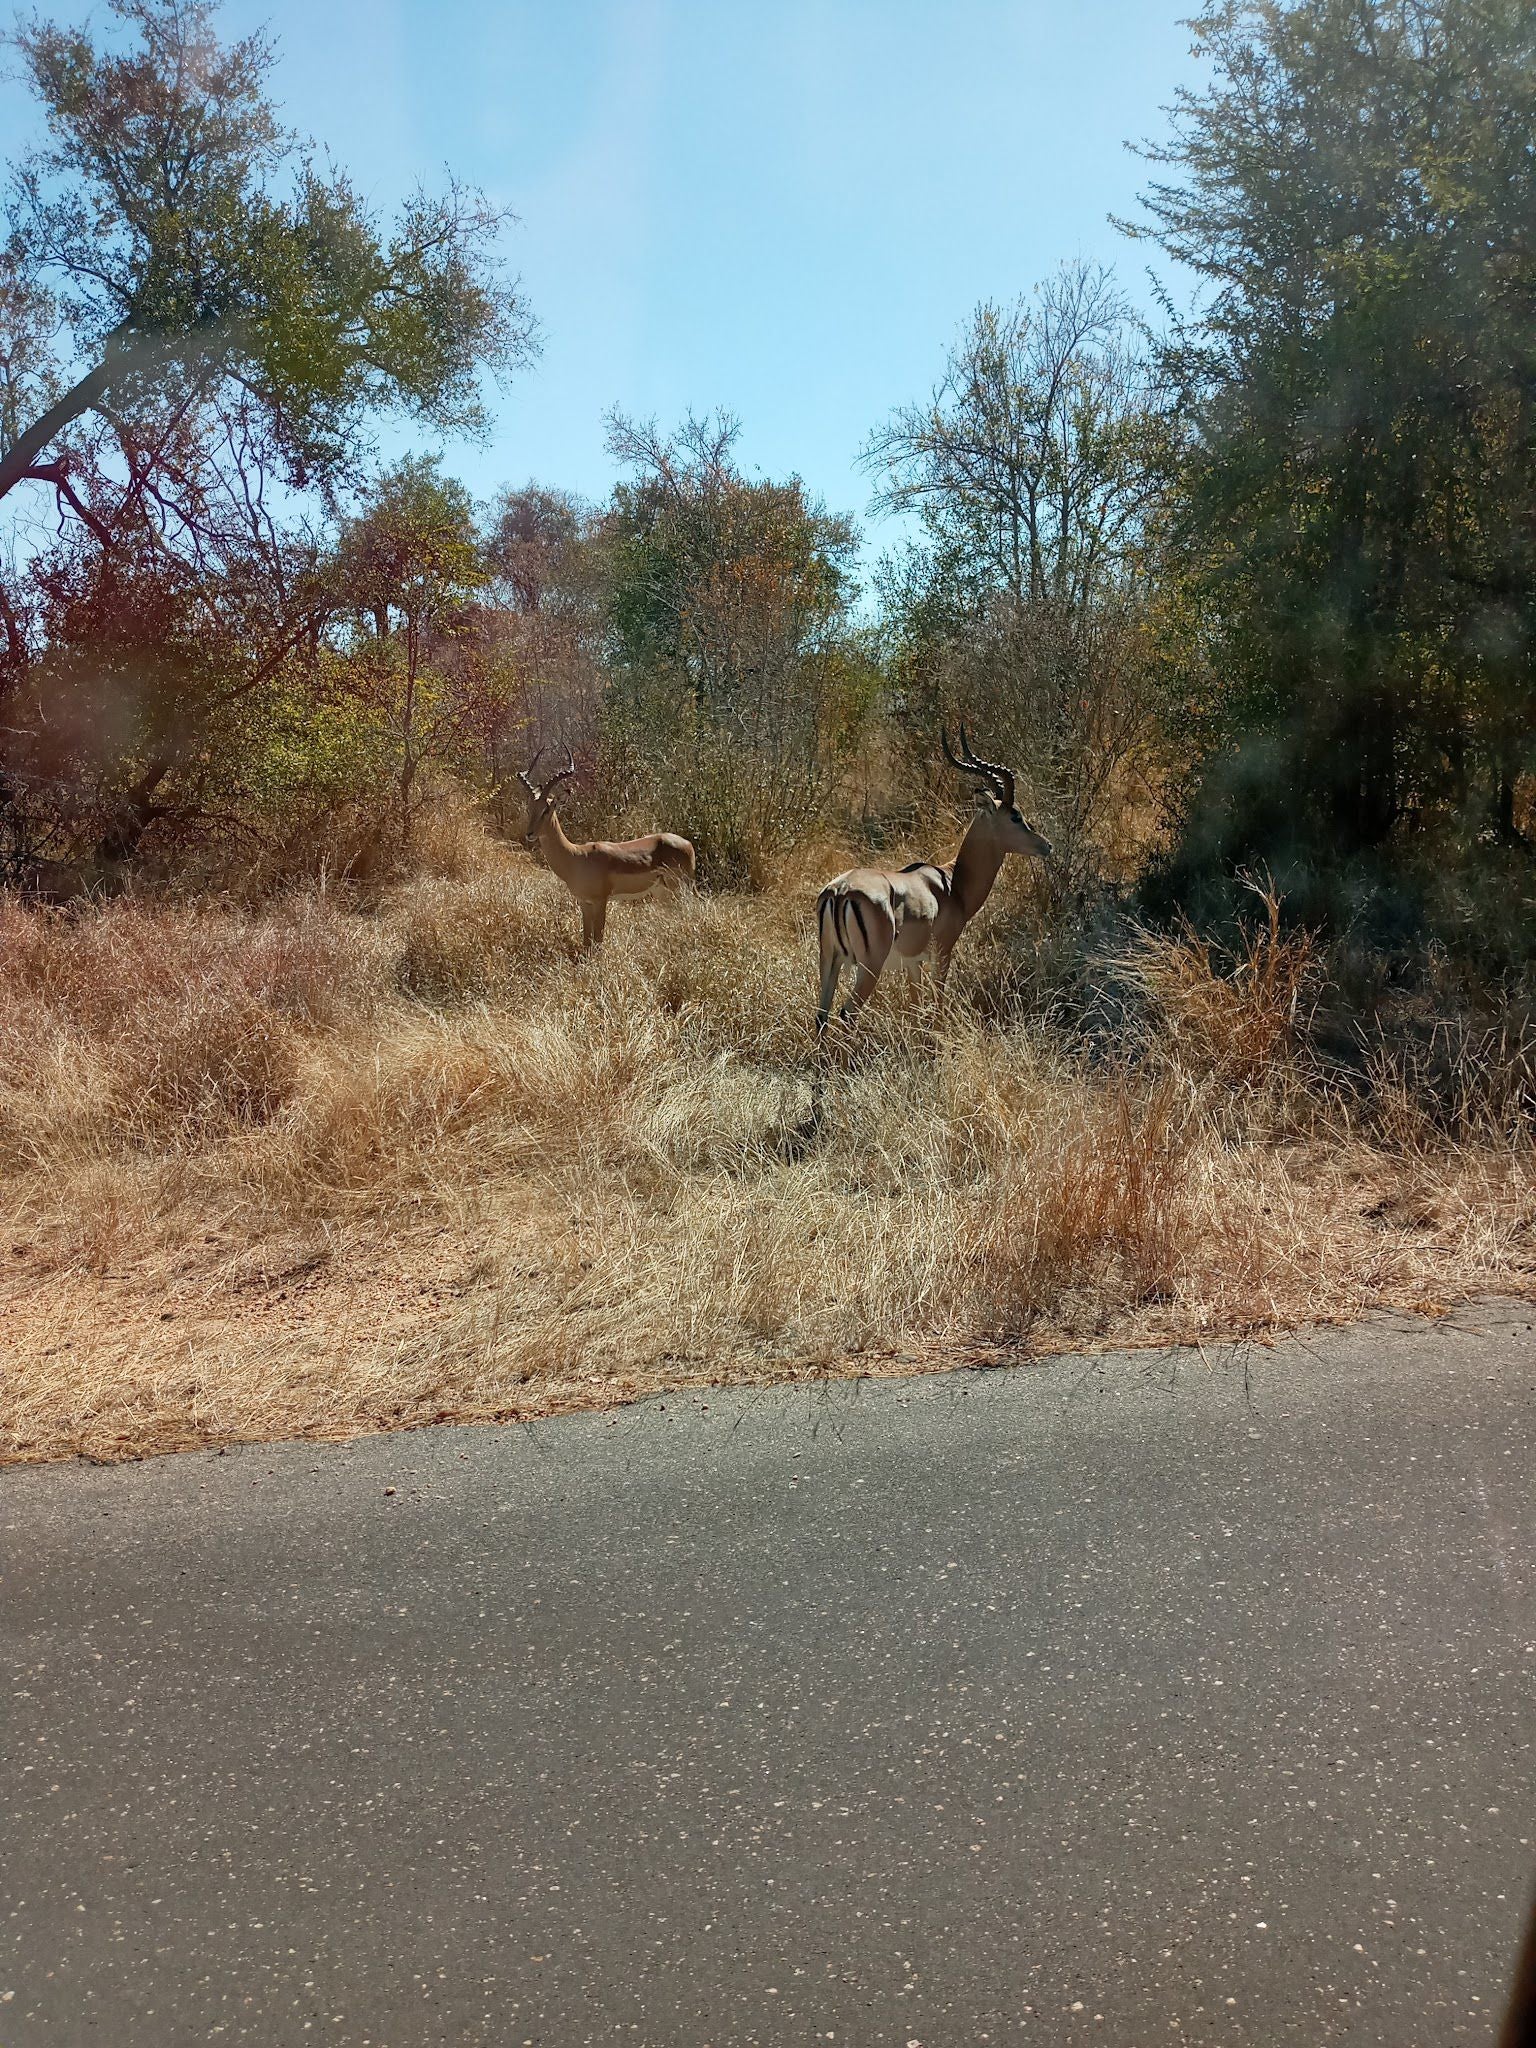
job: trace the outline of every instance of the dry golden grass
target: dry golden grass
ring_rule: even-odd
[[[1263,915],[1246,943],[1222,952],[1186,924],[1174,937],[1143,931],[1116,964],[1144,994],[1163,1059],[1245,1096],[1287,1075],[1310,1027],[1324,976],[1317,943],[1308,931],[1282,932],[1280,899],[1271,887],[1255,886],[1252,891]]]
[[[794,879],[783,897],[619,906],[600,955],[574,961],[575,911],[557,882],[520,856],[483,847],[458,873],[403,884],[368,916],[313,895],[262,912],[126,902],[66,915],[0,903],[0,1161],[4,1206],[0,1458],[119,1457],[217,1442],[557,1412],[667,1386],[923,1366],[1044,1347],[1265,1331],[1390,1305],[1432,1309],[1489,1289],[1524,1292],[1536,1282],[1536,1188],[1525,1143],[1491,1116],[1456,1142],[1413,1118],[1407,1078],[1389,1128],[1326,1096],[1299,1056],[1319,963],[1273,925],[1241,960],[1215,960],[1193,937],[1140,943],[1129,965],[1151,1024],[1122,1058],[1090,1068],[1027,1016],[987,1024],[973,998],[997,960],[980,933],[957,960],[955,1005],[939,1026],[927,987],[884,992],[830,1080],[821,1127],[810,1129],[814,889],[836,856]]]

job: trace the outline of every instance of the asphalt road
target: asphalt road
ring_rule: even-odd
[[[0,1475],[0,2048],[62,2043],[647,2044],[1105,2042],[1433,2044],[1491,2039],[1536,1863],[1536,1316],[1492,1307],[1435,1328],[1357,1330],[1271,1351],[1071,1359],[1013,1372],[685,1399],[560,1423]]]

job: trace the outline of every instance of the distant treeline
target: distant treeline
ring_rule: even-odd
[[[500,267],[501,215],[454,183],[379,221],[338,172],[279,125],[264,39],[224,40],[211,5],[115,0],[105,35],[31,20],[16,38],[43,139],[12,163],[0,279],[0,860],[10,881],[54,893],[142,869],[198,876],[243,861],[276,876],[408,864],[421,810],[455,787],[517,823],[516,773],[541,745],[570,745],[582,769],[574,804],[594,822],[664,824],[696,840],[705,879],[750,884],[827,819],[877,839],[902,835],[935,804],[938,725],[959,714],[1031,781],[1063,906],[1113,881],[1175,906],[1215,900],[1228,878],[1263,867],[1307,914],[1477,926],[1477,943],[1514,958],[1530,881],[1536,581],[1536,14],[1519,0],[1320,0],[1216,7],[1194,23],[1210,82],[1179,95],[1131,235],[1154,238],[1198,287],[1152,332],[1104,271],[1075,266],[965,321],[929,395],[873,429],[863,449],[879,507],[907,512],[910,534],[860,593],[857,531],[799,485],[742,474],[730,415],[608,424],[626,478],[603,506],[527,485],[482,508],[430,458],[377,469],[370,434],[389,410],[436,434],[485,426],[487,381],[516,373],[538,346],[531,312]]]

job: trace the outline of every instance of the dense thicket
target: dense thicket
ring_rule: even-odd
[[[1030,298],[976,308],[927,404],[901,410],[870,438],[863,459],[879,480],[878,507],[917,513],[920,537],[886,563],[882,592],[895,710],[916,763],[931,762],[938,724],[964,714],[1025,772],[1058,848],[1057,884],[1081,883],[1119,853],[1125,865],[1124,822],[1155,807],[1164,772],[1158,704],[1160,667],[1154,621],[1160,497],[1170,478],[1171,428],[1138,326],[1108,273],[1079,266],[1062,271]]]
[[[873,679],[853,626],[855,530],[808,500],[800,482],[748,481],[731,460],[737,429],[734,420],[689,421],[675,438],[616,417],[609,446],[631,469],[595,530],[604,557],[612,646],[606,722],[611,755],[627,789],[651,796],[701,838],[707,876],[755,881],[822,816],[869,703]]]
[[[329,519],[339,492],[363,477],[374,417],[391,406],[438,429],[483,426],[482,373],[513,369],[533,346],[528,311],[499,264],[500,214],[465,188],[415,196],[387,228],[373,218],[343,177],[283,130],[265,89],[271,50],[260,36],[222,43],[208,0],[112,0],[107,36],[31,20],[14,40],[43,119],[44,139],[10,167],[0,264],[0,490],[7,543],[0,564],[0,695],[3,717],[0,851],[21,875],[47,859],[122,859],[137,851],[149,826],[237,815],[273,774],[257,735],[282,728],[298,675],[344,595],[327,580]]]
[[[1191,431],[1173,509],[1190,603],[1210,638],[1210,666],[1222,687],[1198,706],[1204,775],[1186,826],[1184,872],[1260,853],[1293,874],[1385,865],[1413,839],[1494,837],[1525,848],[1522,778],[1531,766],[1536,647],[1536,15],[1524,0],[1261,0],[1212,8],[1195,25],[1212,67],[1209,86],[1179,95],[1171,140],[1151,153],[1167,172],[1146,194],[1153,233],[1203,284],[1198,313],[1164,349]]]
[[[1180,95],[1136,234],[1155,236],[1194,282],[1193,309],[1152,334],[1107,271],[1072,265],[1017,299],[974,309],[924,401],[897,410],[864,445],[878,512],[905,515],[907,537],[860,592],[858,532],[789,479],[746,475],[730,416],[609,424],[623,480],[601,506],[531,483],[481,507],[431,458],[377,471],[370,438],[381,407],[457,432],[484,424],[484,380],[517,368],[535,344],[530,312],[502,269],[501,216],[462,188],[418,197],[385,226],[278,121],[260,38],[225,44],[204,0],[115,0],[104,37],[34,22],[17,39],[45,132],[10,177],[0,287],[0,854],[17,880],[69,889],[145,863],[187,874],[396,867],[421,853],[424,811],[465,790],[506,830],[522,823],[516,773],[541,746],[573,749],[572,819],[596,831],[665,824],[696,839],[706,881],[753,884],[822,823],[890,842],[957,794],[939,764],[938,727],[963,715],[987,750],[1008,756],[1059,853],[1049,877],[1058,907],[1153,870],[1164,899],[1188,906],[1259,866],[1321,915],[1383,899],[1488,948],[1487,907],[1527,925],[1536,632],[1536,16],[1519,0],[1236,0],[1198,19],[1207,82]]]

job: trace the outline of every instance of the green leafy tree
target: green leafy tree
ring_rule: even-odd
[[[1187,848],[1195,861],[1260,853],[1301,873],[1383,853],[1394,834],[1472,804],[1513,834],[1516,780],[1530,758],[1536,619],[1536,198],[1530,145],[1536,126],[1536,14],[1521,0],[1231,0],[1194,23],[1212,70],[1209,85],[1179,95],[1171,140],[1151,154],[1169,172],[1146,193],[1151,232],[1201,279],[1200,309],[1169,350],[1193,429],[1179,526],[1185,567],[1229,682]]]
[[[272,49],[261,35],[223,44],[207,0],[111,0],[111,13],[132,39],[122,49],[96,44],[86,31],[35,21],[16,36],[23,71],[44,114],[48,139],[14,166],[7,198],[9,293],[34,321],[45,306],[61,322],[58,358],[34,360],[8,393],[6,443],[0,453],[0,498],[27,480],[61,488],[71,464],[60,438],[88,413],[111,424],[167,397],[233,385],[246,395],[294,483],[332,476],[356,457],[368,416],[381,405],[400,405],[438,428],[480,426],[479,373],[513,367],[529,353],[533,329],[517,289],[499,271],[496,242],[507,217],[465,187],[415,196],[391,229],[380,228],[348,184],[282,130],[265,90]]]
[[[226,43],[203,0],[113,0],[107,36],[33,20],[16,37],[21,69],[43,111],[44,138],[11,167],[0,261],[0,510],[11,544],[0,552],[0,693],[7,707],[0,747],[0,831],[17,850],[37,840],[126,856],[150,825],[197,815],[211,779],[238,790],[240,762],[214,759],[220,749],[258,746],[259,707],[280,679],[289,712],[318,665],[328,602],[314,581],[328,519],[339,491],[363,476],[375,414],[390,407],[439,429],[474,431],[485,424],[480,377],[513,369],[534,347],[532,322],[497,253],[505,217],[463,186],[413,197],[390,226],[375,220],[343,178],[282,129],[266,89],[271,50],[260,35]],[[174,590],[196,658],[180,668],[139,626]]]
[[[370,492],[364,508],[342,533],[335,564],[335,593],[353,622],[342,642],[346,661],[338,679],[343,690],[364,697],[389,741],[401,839],[408,844],[421,771],[428,762],[450,760],[473,727],[478,669],[461,645],[471,622],[471,602],[486,578],[472,500],[462,485],[441,476],[435,460],[414,457],[385,474]]]
[[[607,703],[612,756],[626,768],[633,790],[666,805],[668,826],[697,837],[705,870],[720,878],[760,880],[778,850],[794,844],[820,815],[872,696],[873,673],[853,631],[855,528],[808,501],[798,478],[783,483],[745,479],[732,459],[738,424],[725,416],[687,422],[675,437],[615,416],[609,446],[633,470],[599,527],[599,543],[607,558],[615,674]]]

